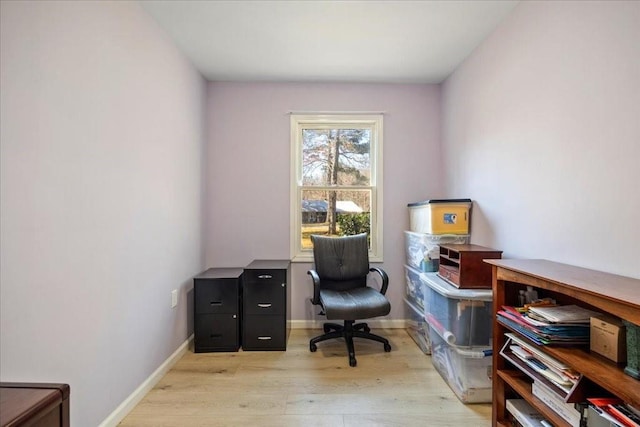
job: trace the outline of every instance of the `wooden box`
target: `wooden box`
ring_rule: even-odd
[[[440,246],[440,255],[438,275],[460,289],[467,289],[478,288],[489,289],[492,285],[491,266],[483,262],[483,259],[501,259],[502,251],[471,244],[444,244]]]

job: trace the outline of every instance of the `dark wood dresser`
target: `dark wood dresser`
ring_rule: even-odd
[[[0,387],[0,427],[16,427],[20,426],[41,427],[70,427],[69,403],[70,389],[69,384],[34,383],[15,383],[1,382]]]

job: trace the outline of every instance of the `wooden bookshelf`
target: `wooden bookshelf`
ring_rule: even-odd
[[[484,261],[492,265],[493,305],[496,312],[504,305],[515,306],[518,301],[518,292],[528,285],[536,288],[540,297],[553,297],[561,304],[577,304],[599,312],[610,314],[640,326],[640,280],[544,260],[503,260],[491,259]],[[624,365],[617,364],[591,352],[586,347],[568,347],[538,346],[547,354],[572,367],[586,378],[583,394],[588,397],[602,397],[588,395],[596,390],[603,390],[636,406],[640,406],[640,381],[623,373]],[[506,341],[505,332],[517,332],[498,322],[494,312],[493,321],[493,399],[492,426],[507,425],[505,402],[509,398],[522,397],[555,425],[564,427],[570,425],[550,408],[532,394],[531,387],[532,380],[499,353]]]

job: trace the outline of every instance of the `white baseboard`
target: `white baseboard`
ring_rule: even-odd
[[[407,327],[405,319],[369,319],[365,321],[371,328],[404,329]],[[323,319],[313,320],[290,320],[290,327],[293,329],[322,329],[324,323],[328,322],[324,317]],[[343,321],[335,321],[333,322],[341,324]]]
[[[98,426],[101,427],[116,427],[125,417],[144,397],[176,363],[188,350],[190,343],[193,339],[192,334],[185,342],[181,344],[179,348],[168,358],[132,393]]]

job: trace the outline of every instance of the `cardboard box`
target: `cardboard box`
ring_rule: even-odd
[[[590,318],[590,350],[599,354],[617,363],[622,363],[626,362],[626,344],[625,327],[621,320],[612,317],[604,316]]]

